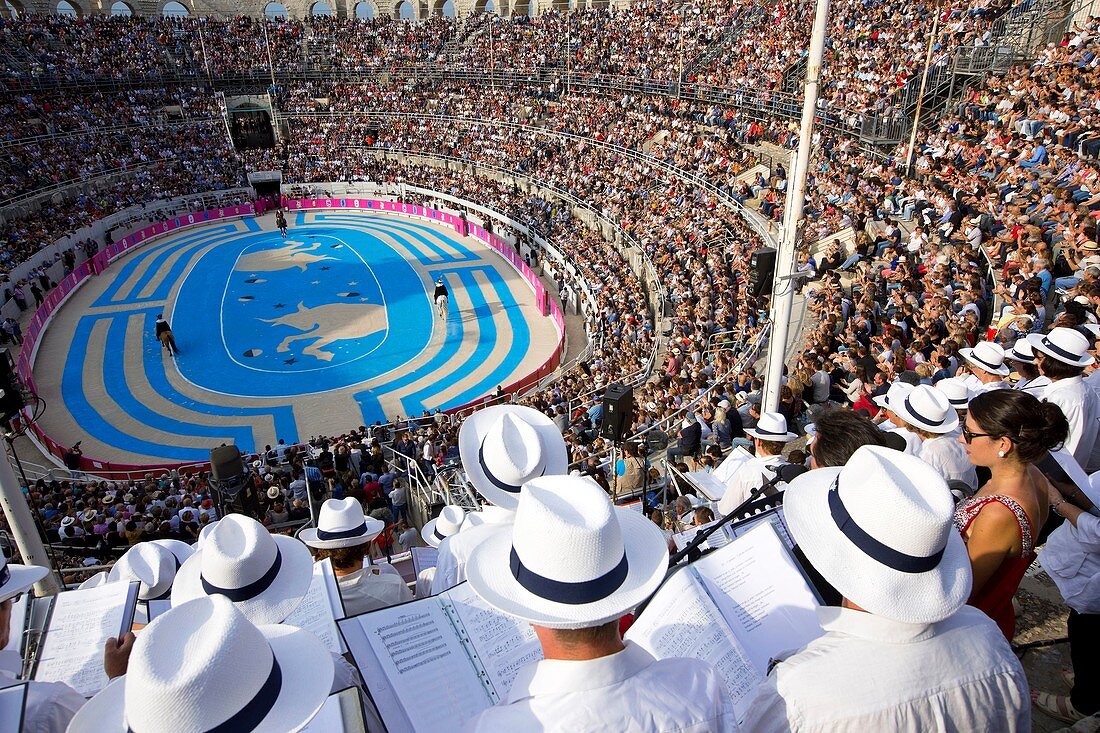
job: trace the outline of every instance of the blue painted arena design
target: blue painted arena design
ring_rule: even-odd
[[[138,464],[207,460],[211,447],[231,442],[250,452],[281,439],[291,442],[395,418],[466,405],[532,374],[553,357],[562,341],[559,327],[536,307],[534,290],[520,272],[484,242],[431,220],[386,212],[327,210],[289,212],[290,228],[285,239],[275,227],[272,215],[199,224],[161,236],[127,252],[101,274],[88,279],[53,316],[38,348],[34,369],[38,389],[50,406],[40,424],[54,440],[84,440],[84,451]],[[158,315],[169,321],[179,354],[172,357],[154,335]],[[446,319],[438,316],[432,293],[441,279],[450,293]]]

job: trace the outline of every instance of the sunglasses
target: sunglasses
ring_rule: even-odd
[[[973,439],[980,437],[988,437],[993,438],[993,434],[971,432],[968,428],[962,427],[962,434],[965,442],[968,444],[972,443]]]

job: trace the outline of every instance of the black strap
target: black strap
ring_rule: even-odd
[[[903,553],[882,543],[867,533],[852,519],[839,495],[839,475],[828,494],[828,504],[833,520],[842,533],[859,549],[873,559],[884,565],[897,571],[916,574],[931,571],[939,565],[947,545],[930,556],[914,556]]]
[[[365,520],[362,524],[355,528],[347,530],[331,532],[320,529],[317,530],[317,540],[333,540],[351,538],[366,534],[366,525]]]
[[[204,732],[206,733],[246,733],[255,729],[268,715],[278,700],[281,689],[282,678],[280,665],[273,654],[272,659],[272,667],[268,677],[251,700],[242,707],[238,712],[222,723]],[[128,733],[137,733],[128,725],[127,729]]]
[[[972,349],[968,357],[974,361],[975,361],[993,371],[997,371],[1001,369],[1003,365],[994,365],[977,356],[976,352]]]
[[[438,529],[438,524],[433,527],[433,536],[440,541],[444,540],[447,536],[440,533]]]
[[[1,587],[9,582],[11,575],[10,569],[6,563],[0,570],[0,587]]]
[[[221,588],[212,584],[200,574],[200,579],[203,589],[207,595],[222,595],[234,602],[239,602],[249,600],[257,596],[269,587],[277,576],[281,565],[281,553],[276,546],[276,554],[273,564],[265,574],[255,581],[239,588]]]
[[[532,571],[524,566],[513,545],[510,555],[510,569],[517,582],[524,588],[539,597],[554,602],[573,605],[591,603],[611,596],[624,582],[628,573],[628,562],[625,553],[620,561],[612,570],[597,578],[588,581],[576,582],[565,582],[547,578]]]

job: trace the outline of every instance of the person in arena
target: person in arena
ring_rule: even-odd
[[[155,327],[155,336],[161,344],[168,352],[170,356],[174,357],[180,353],[174,337],[170,324],[164,319],[162,314],[158,314],[156,318]]]
[[[604,489],[589,479],[577,476],[546,476],[528,481],[520,492],[514,524],[499,527],[473,551],[468,568],[469,586],[490,606],[530,623],[542,646],[544,658],[521,669],[505,699],[479,714],[464,729],[469,732],[614,730],[619,731],[737,731],[737,725],[725,685],[712,665],[701,660],[656,659],[636,644],[621,640],[619,619],[651,595],[663,581],[668,561],[667,543],[660,529],[635,510],[613,507]],[[561,552],[562,547],[589,548],[588,552]]]
[[[437,279],[433,296],[433,301],[436,307],[437,315],[440,319],[446,321],[448,310],[449,293],[442,277]]]

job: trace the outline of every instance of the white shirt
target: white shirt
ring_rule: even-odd
[[[465,566],[474,548],[500,528],[502,524],[484,524],[476,526],[463,527],[458,533],[448,536],[439,544],[435,574],[432,580],[431,594],[436,595],[466,580]]]
[[[1100,470],[1100,433],[1094,444],[1086,470],[1090,474]],[[1100,400],[1100,370],[1096,370],[1084,378],[1085,385],[1089,387],[1098,400]]]
[[[691,659],[669,659],[657,661],[644,649],[627,641],[624,651],[596,659],[580,661],[544,660],[529,664],[520,670],[506,698],[497,705],[484,711],[465,725],[466,733],[529,732],[651,733],[664,732],[688,733],[733,732],[739,730],[724,684],[711,664]]]
[[[347,616],[383,608],[414,599],[401,576],[384,572],[378,568],[368,567],[347,575],[337,577],[338,586],[345,610]]]
[[[1033,379],[1021,379],[1014,385],[1016,390],[1028,392],[1039,399],[1043,398],[1047,388],[1051,383],[1050,379],[1043,374]]]
[[[1100,614],[1100,518],[1084,512],[1079,517],[1075,528],[1068,520],[1050,534],[1041,553],[1041,563],[1057,586],[1067,605],[1080,613]]]
[[[995,623],[979,610],[966,606],[947,619],[935,624],[906,624],[859,611],[833,607],[819,608],[818,615],[825,634],[777,665],[760,687],[742,726],[753,733],[796,731],[923,733],[930,731],[996,731],[1000,733],[1030,733],[1031,700],[1025,672]]]
[[[1044,397],[1045,401],[1057,404],[1062,410],[1069,423],[1069,434],[1064,444],[1065,450],[1073,455],[1078,464],[1084,469],[1088,467],[1099,427],[1100,407],[1097,395],[1085,384],[1082,377],[1077,376],[1052,382],[1047,389]]]
[[[21,733],[63,733],[76,713],[85,702],[85,698],[64,683],[54,682],[30,681],[28,685],[23,727]],[[0,669],[0,689],[23,683],[6,670]]]
[[[757,456],[745,462],[726,483],[727,488],[718,505],[718,510],[721,515],[729,514],[748,498],[752,490],[757,489],[776,475],[769,469],[786,463],[785,458],[781,456]]]
[[[905,440],[906,446],[904,452],[909,455],[920,456],[922,441],[920,436],[904,427],[898,426],[888,421],[881,424],[880,428],[886,432],[894,433],[900,436]]]
[[[959,480],[964,482],[973,490],[978,489],[976,471],[974,466],[967,457],[965,448],[958,442],[958,433],[954,432],[931,439],[925,439],[922,443],[918,457],[932,466],[947,480]]]
[[[999,380],[987,383],[981,383],[979,379],[977,387],[971,387],[972,391],[976,394],[1002,389],[1010,389],[1013,387],[1007,381]]]

